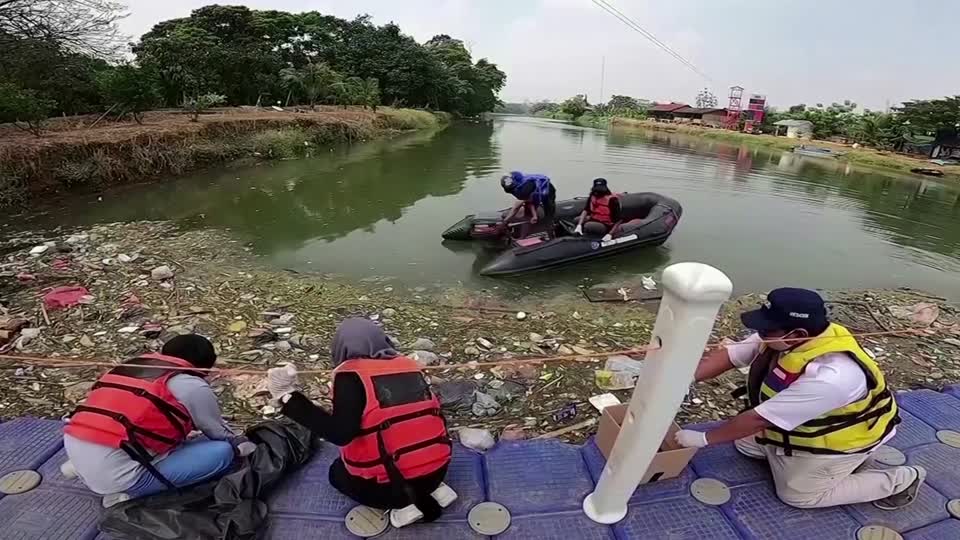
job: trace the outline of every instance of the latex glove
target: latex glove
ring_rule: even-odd
[[[684,447],[688,447],[701,448],[707,446],[708,442],[707,441],[706,433],[704,432],[683,429],[676,432],[675,435],[675,439],[678,444]]]
[[[608,242],[612,240],[612,236],[611,234],[607,234],[600,240],[603,242]]]
[[[578,224],[574,230],[574,234],[577,235],[582,235],[583,231],[582,229],[582,225]]]
[[[268,383],[268,389],[272,397],[277,400],[295,391],[297,386],[298,378],[297,367],[293,364],[287,364],[283,366],[269,369],[267,373]]]
[[[237,453],[240,457],[245,457],[253,453],[257,449],[257,445],[254,443],[249,441],[245,441],[237,445],[236,449]]]

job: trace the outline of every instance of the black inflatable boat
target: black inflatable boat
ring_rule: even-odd
[[[539,270],[611,255],[640,247],[660,245],[667,240],[682,215],[682,207],[677,201],[659,194],[649,193],[619,194],[624,222],[614,239],[604,242],[601,238],[574,234],[575,222],[587,202],[585,197],[558,202],[555,220],[550,224],[541,219],[541,230],[520,239],[509,239],[509,248],[480,270],[480,275],[503,276]],[[506,211],[498,211],[468,216],[445,231],[443,237],[449,240],[506,240],[506,232],[517,229],[497,227]]]

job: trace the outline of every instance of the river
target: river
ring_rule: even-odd
[[[69,208],[55,207],[30,218],[30,224],[80,224],[149,219],[172,219],[190,227],[225,227],[251,243],[253,250],[277,267],[346,275],[354,279],[391,280],[412,285],[456,285],[549,294],[588,282],[615,282],[653,273],[674,262],[694,260],[713,264],[728,273],[740,293],[790,285],[825,289],[911,287],[960,300],[960,188],[928,180],[853,169],[840,163],[671,134],[585,128],[548,120],[501,116],[487,122],[456,124],[443,131],[415,133],[392,139],[335,148],[312,158],[206,171],[174,180],[124,188],[93,196],[71,197]],[[684,215],[667,244],[607,259],[507,280],[480,278],[475,271],[491,256],[469,245],[441,245],[440,231],[472,211],[504,207],[510,203],[497,184],[502,172],[514,169],[549,174],[557,186],[560,199],[586,194],[592,177],[605,176],[615,191],[658,191],[682,202]]]

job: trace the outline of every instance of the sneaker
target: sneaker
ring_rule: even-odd
[[[423,518],[423,514],[416,506],[411,504],[401,509],[395,509],[390,511],[390,523],[395,528],[400,528],[416,522]]]
[[[878,508],[884,510],[896,510],[907,506],[913,502],[917,497],[920,489],[926,477],[926,472],[924,468],[920,467],[907,467],[916,471],[916,477],[913,482],[900,492],[879,500],[873,501],[873,505]]]
[[[61,463],[60,470],[61,474],[67,479],[73,479],[78,477],[78,474],[72,462],[68,460],[62,464]]]
[[[431,493],[431,497],[438,503],[441,508],[446,508],[458,498],[458,494],[454,490],[444,483],[441,483],[438,488]]]
[[[102,499],[102,504],[103,508],[111,508],[111,507],[126,501],[130,500],[132,498],[126,493],[114,493],[116,494],[105,495]]]

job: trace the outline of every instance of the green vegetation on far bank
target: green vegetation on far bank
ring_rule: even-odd
[[[120,184],[144,181],[162,175],[176,175],[203,167],[243,158],[280,159],[308,156],[329,145],[366,140],[396,132],[440,128],[450,121],[450,114],[407,109],[379,108],[376,112],[355,108],[326,107],[314,112],[289,113],[251,108],[225,109],[201,115],[200,122],[192,122],[189,115],[173,112],[145,112],[142,124],[130,122],[87,128],[96,118],[91,116],[51,122],[51,128],[42,139],[14,131],[0,129],[0,207],[25,203],[38,196],[75,189],[101,189]]]

